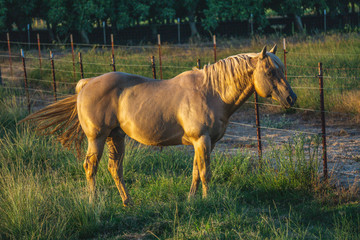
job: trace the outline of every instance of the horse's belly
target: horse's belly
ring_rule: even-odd
[[[151,125],[153,124],[146,124],[132,123],[126,122],[128,123],[120,124],[120,126],[125,133],[131,138],[141,143],[146,145],[161,146],[178,145],[182,144],[182,138],[184,133],[181,127],[175,124],[167,125],[166,126],[157,124]]]

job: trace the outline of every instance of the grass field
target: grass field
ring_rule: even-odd
[[[192,156],[191,147],[170,147],[159,150],[128,141],[124,165],[125,182],[134,201],[134,206],[123,207],[119,194],[107,169],[107,151],[101,162],[97,176],[98,198],[94,204],[89,204],[85,176],[81,163],[71,151],[65,150],[51,137],[36,136],[28,125],[17,125],[18,121],[27,115],[27,111],[14,95],[19,94],[0,87],[0,239],[63,239],[67,238],[104,239],[347,239],[360,239],[360,208],[359,195],[355,190],[335,189],[323,182],[318,175],[319,159],[319,139],[296,136],[280,149],[276,148],[267,152],[261,162],[248,152],[229,153],[215,150],[211,163],[213,175],[209,197],[203,200],[199,193],[194,200],[188,201],[187,196],[191,184]],[[341,109],[347,112],[357,112],[360,105],[351,105],[350,109],[339,108],[344,102],[329,101],[354,94],[354,99],[359,99],[358,90],[359,65],[358,57],[360,53],[360,39],[358,35],[333,35],[324,40],[312,39],[289,42],[288,47],[288,65],[309,66],[316,68],[289,68],[289,76],[317,75],[317,61],[333,68],[354,68],[353,71],[328,70],[327,76],[349,77],[345,84],[340,77],[327,82],[329,87],[337,88],[326,95],[329,110]],[[212,61],[211,48],[182,50],[163,46],[164,79],[173,76],[195,65],[197,57],[204,63]],[[152,77],[147,56],[156,55],[156,49],[143,48],[127,52],[121,49],[116,50],[118,70],[135,73]],[[83,54],[85,63],[93,62],[105,65],[85,64],[85,75],[109,71],[109,52],[93,49]],[[258,39],[248,43],[223,41],[228,48],[219,48],[219,59],[240,52],[259,51],[264,43],[272,40]],[[316,97],[307,90],[297,89],[299,107],[317,107]],[[59,55],[55,68],[72,71],[71,54]],[[297,78],[291,79],[292,86],[317,86],[317,78],[311,79]],[[58,72],[57,81],[74,82],[72,72]],[[50,73],[46,71],[31,70],[30,77],[48,79]],[[51,89],[47,82],[33,82],[31,86]],[[120,67],[121,63],[129,65],[144,65],[144,67],[124,66]],[[64,93],[73,91],[69,88],[60,88]],[[28,66],[33,67],[38,63],[30,60]],[[304,58],[300,53],[307,54]]]

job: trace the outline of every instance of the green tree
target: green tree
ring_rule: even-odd
[[[253,14],[254,21],[261,27],[265,27],[267,22],[265,16],[263,4],[263,0],[249,0],[251,1],[243,0],[234,0],[230,1],[224,0],[207,0],[208,9],[204,10],[205,16],[203,20],[203,25],[205,29],[209,31],[213,30],[217,27],[219,22],[223,21],[227,21],[234,20],[243,21],[249,19],[250,15]]]
[[[84,42],[89,43],[88,35],[87,34],[91,32],[94,26],[98,19],[101,19],[105,17],[104,10],[101,6],[97,5],[94,0],[80,0],[76,1],[66,0],[49,0],[49,8],[47,12],[46,18],[49,28],[51,24],[51,31],[54,31],[56,33],[58,40],[66,38],[70,32],[75,31],[80,33]]]
[[[178,1],[175,1],[174,7],[176,12],[176,17],[179,18],[184,19],[188,19],[191,32],[191,38],[198,38],[200,37],[196,24],[197,21],[201,21],[204,17],[203,13],[203,9],[206,8],[206,0],[182,0]]]
[[[3,31],[8,30],[7,27],[6,22],[7,24],[7,9],[5,4],[5,0],[0,0],[0,32],[1,30]]]
[[[18,29],[21,30],[25,31],[27,27],[28,24],[31,24],[33,15],[34,15],[34,10],[37,6],[37,0],[3,0],[1,6],[2,4],[3,10],[1,10],[7,14],[2,17],[6,16],[6,20],[4,22],[4,26],[7,30],[11,30],[12,26],[12,24],[15,24]]]

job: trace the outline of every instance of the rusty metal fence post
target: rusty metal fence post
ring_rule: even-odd
[[[28,113],[30,114],[31,109],[30,108],[30,100],[28,88],[27,73],[26,69],[26,65],[24,53],[23,49],[20,50],[21,54],[22,62],[23,66],[24,76],[24,84],[25,90],[27,101],[27,105]]]
[[[74,47],[73,40],[73,36],[74,35],[70,34],[71,47],[72,51],[72,55],[73,69],[73,77],[75,81],[76,79],[76,75],[75,60]]]
[[[115,59],[114,55],[112,54],[111,60],[112,58],[112,63],[111,63],[113,71],[116,72]]]
[[[114,38],[112,33],[111,36],[111,43],[112,51],[112,55],[114,55]]]
[[[3,85],[2,78],[2,69],[1,68],[2,68],[0,64],[0,85],[1,87]]]
[[[323,160],[323,172],[324,180],[326,181],[328,177],[327,160],[326,138],[326,132],[325,113],[324,100],[323,81],[323,73],[322,64],[320,61],[318,64],[319,76],[318,74],[319,80],[320,100],[321,119],[322,133],[322,138],[323,152],[322,156]]]
[[[162,70],[162,65],[161,50],[161,39],[160,34],[157,35],[158,39],[158,43],[159,59],[160,74],[160,78],[162,81],[163,77]]]
[[[287,81],[287,70],[286,55],[287,54],[286,47],[286,40],[287,39],[283,38],[283,43],[284,57],[284,62],[285,70],[284,68],[285,72],[285,78]]]
[[[216,52],[216,35],[213,35],[213,42],[214,56],[214,61],[215,63],[217,59]]]
[[[155,62],[155,58],[153,55],[151,58],[151,64],[152,68],[153,78],[156,79],[156,69]]]
[[[11,77],[13,77],[13,73],[12,62],[11,50],[10,37],[9,33],[7,33],[7,40],[8,46],[9,60],[9,64]]]
[[[52,73],[53,87],[54,95],[54,99],[55,103],[57,101],[57,97],[56,86],[55,74],[54,59],[53,60],[54,56],[52,52],[53,51],[50,51],[50,53],[51,67]]]
[[[112,64],[113,70],[115,73],[116,69],[115,63],[114,48],[114,43],[113,34],[111,34],[111,40],[112,54]]]
[[[261,137],[260,120],[259,112],[258,99],[258,95],[255,90],[254,94],[255,110],[256,123],[257,135],[258,151],[259,159],[263,158],[262,157],[262,148]]]
[[[82,60],[82,56],[80,51],[78,55],[79,55],[79,61],[80,69],[81,79],[85,78],[84,77],[83,65]]]
[[[38,32],[37,35],[37,39],[38,47],[39,61],[40,72],[41,74],[42,66],[42,61],[41,50],[40,37]]]

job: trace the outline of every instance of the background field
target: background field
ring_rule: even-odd
[[[97,176],[98,198],[94,205],[89,204],[82,164],[70,151],[65,150],[51,137],[36,136],[28,125],[17,125],[18,121],[27,115],[22,82],[22,67],[18,57],[14,57],[14,78],[10,77],[7,58],[3,56],[2,69],[4,86],[0,87],[0,219],[0,237],[6,239],[102,238],[117,239],[266,239],[360,239],[360,217],[359,196],[356,188],[333,188],[331,184],[322,183],[319,173],[321,157],[318,137],[295,134],[283,145],[268,145],[263,159],[260,163],[257,156],[243,149],[233,153],[221,147],[212,154],[213,179],[209,199],[201,199],[200,194],[192,201],[186,201],[191,182],[192,149],[187,147],[169,147],[161,151],[128,141],[124,167],[125,180],[134,201],[134,206],[127,208],[122,207],[121,199],[107,169],[107,153],[105,153]],[[360,39],[358,34],[340,35],[289,38],[287,48],[288,78],[298,96],[296,108],[286,112],[267,100],[262,99],[262,110],[269,114],[280,113],[288,116],[310,114],[314,119],[319,108],[318,95],[317,62],[323,62],[325,78],[325,101],[328,118],[342,118],[351,123],[356,123],[360,112],[359,69]],[[213,51],[211,45],[189,45],[183,46],[163,45],[163,76],[168,79],[195,66],[197,57],[204,64],[213,62]],[[44,58],[41,72],[39,68],[36,50],[26,52],[26,58],[32,104],[34,110],[52,101],[51,71],[49,61]],[[117,70],[152,77],[149,57],[157,54],[157,47],[150,46],[128,47],[118,46],[115,51]],[[73,77],[71,54],[69,47],[53,46],[59,95],[73,93],[74,86],[80,75]],[[250,40],[218,40],[218,59],[242,52],[259,52],[264,44],[271,46],[275,41],[279,46],[278,54],[282,59],[281,38],[258,38]],[[110,60],[111,49],[94,47],[90,49],[78,48],[83,54],[85,77],[97,76],[101,73],[111,71]],[[272,123],[268,117],[269,126],[281,128],[290,125],[285,121]],[[13,46],[13,52],[18,51],[19,46]],[[43,49],[43,55],[48,54],[48,49]],[[250,103],[243,108],[253,108]]]

